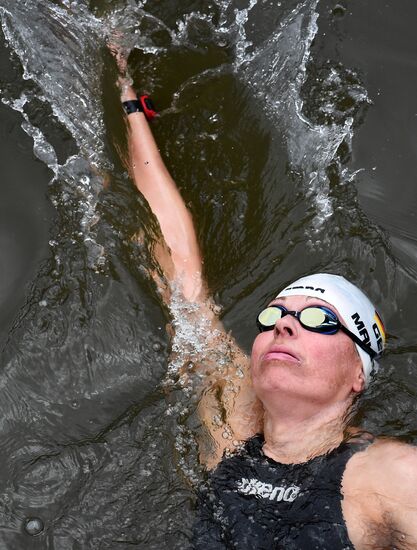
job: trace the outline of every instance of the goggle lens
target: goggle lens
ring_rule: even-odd
[[[326,324],[327,317],[326,313],[322,310],[315,307],[305,309],[300,312],[299,319],[302,324],[308,327],[317,328],[321,325]]]
[[[284,310],[278,307],[268,307],[259,313],[257,320],[260,326],[265,330],[272,329],[274,326],[277,320],[281,318]]]

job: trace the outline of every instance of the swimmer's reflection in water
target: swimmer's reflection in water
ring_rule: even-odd
[[[127,120],[129,140],[129,167],[135,185],[147,200],[159,223],[165,242],[157,246],[157,258],[166,278],[184,302],[196,305],[207,322],[207,337],[214,353],[222,339],[228,342],[231,360],[227,367],[219,370],[214,363],[205,376],[199,412],[208,434],[206,442],[201,445],[201,459],[210,471],[209,486],[201,495],[193,542],[194,548],[327,549],[417,549],[417,449],[393,440],[377,439],[348,427],[352,405],[376,372],[385,337],[383,324],[373,305],[357,287],[337,275],[317,274],[302,278],[280,292],[258,316],[259,335],[254,340],[250,362],[215,315],[202,274],[202,261],[192,218],[160,155],[141,105],[127,75],[127,61],[122,48],[113,43],[110,47],[120,71],[121,101],[127,103]],[[165,288],[162,294],[169,305],[172,294]]]

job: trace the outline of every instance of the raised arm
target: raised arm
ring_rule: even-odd
[[[157,258],[166,278],[180,290],[185,301],[198,305],[198,312],[193,307],[187,314],[191,317],[196,314],[196,319],[189,319],[194,326],[201,325],[203,329],[200,334],[206,354],[201,359],[202,383],[199,410],[209,445],[202,445],[201,459],[210,467],[214,466],[221,457],[225,448],[232,447],[234,442],[248,438],[259,429],[261,412],[259,403],[255,398],[251,387],[247,357],[240,349],[233,338],[225,333],[223,326],[213,311],[213,305],[208,296],[202,274],[202,261],[192,217],[163,161],[144,114],[139,111],[126,116],[129,135],[129,168],[136,187],[143,194],[159,223],[163,237],[169,250],[161,244]],[[119,81],[122,102],[138,99],[126,76],[126,61],[116,49],[115,54],[122,75]]]

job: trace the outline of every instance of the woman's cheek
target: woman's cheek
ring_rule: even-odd
[[[252,351],[251,356],[255,358],[255,357],[259,357],[261,348],[264,347],[263,337],[265,333],[260,333],[255,339],[252,346]]]
[[[266,339],[261,337],[265,334],[261,332],[261,334],[257,336],[254,342],[252,349],[250,367],[251,367],[252,375],[255,373],[255,376],[259,368],[260,360],[264,349],[267,343],[262,340]]]

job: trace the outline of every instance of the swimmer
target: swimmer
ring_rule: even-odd
[[[389,439],[377,439],[348,427],[354,403],[376,373],[385,338],[384,327],[373,305],[361,291],[342,277],[330,274],[315,274],[300,279],[283,289],[261,311],[252,313],[261,333],[254,340],[250,362],[229,335],[224,335],[231,351],[228,369],[213,367],[207,374],[199,408],[201,419],[209,435],[201,449],[201,459],[210,471],[209,486],[200,496],[199,517],[195,529],[194,548],[215,549],[225,548],[252,549],[417,549],[417,448]],[[207,320],[207,337],[214,353],[218,345],[218,333],[224,329],[213,311],[203,277],[202,259],[191,215],[164,163],[153,137],[144,112],[128,77],[126,57],[117,45],[111,45],[120,73],[121,100],[125,105],[129,139],[130,171],[136,187],[145,198],[159,223],[165,243],[158,246],[157,257],[166,279],[182,296],[183,301],[198,305],[200,314]],[[169,288],[163,296],[170,302]]]

